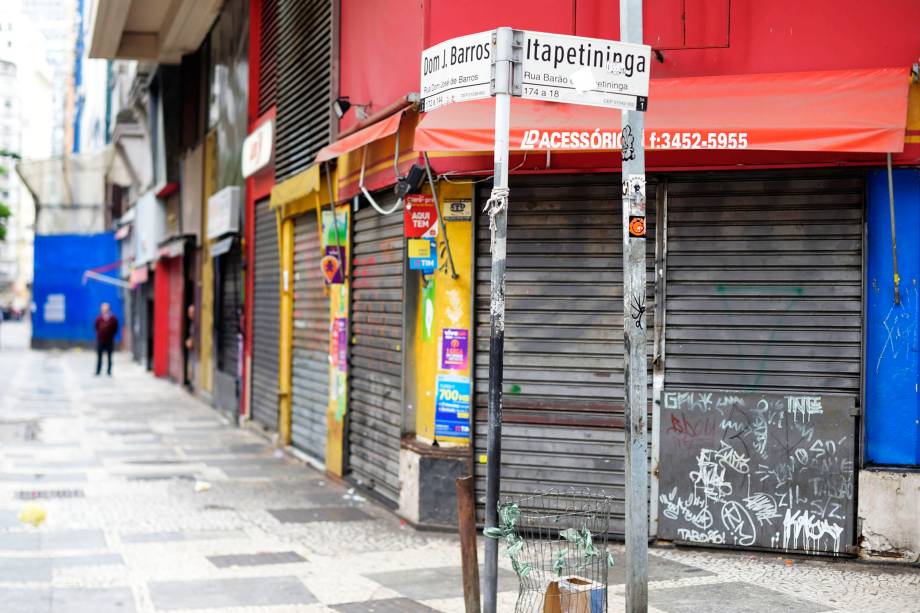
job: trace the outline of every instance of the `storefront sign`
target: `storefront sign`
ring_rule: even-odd
[[[643,111],[647,109],[651,48],[647,46],[593,38],[525,31],[522,60],[523,84],[522,97],[528,99]]]
[[[272,159],[273,137],[273,120],[268,120],[247,136],[243,143],[241,165],[243,178],[248,178],[267,166]]]
[[[347,319],[343,317],[338,317],[333,320],[332,325],[331,344],[330,359],[334,368],[338,372],[344,373],[348,371],[347,364],[347,351],[348,347],[347,328]]]
[[[338,211],[334,219],[331,211],[325,209],[322,213],[322,243],[323,255],[320,264],[326,285],[344,284],[347,257],[348,213],[345,209]]]
[[[437,267],[437,258],[436,239],[411,239],[409,242],[409,270],[417,270],[426,273],[433,273]],[[426,254],[425,243],[428,245]]]
[[[329,341],[329,359],[330,365],[329,388],[329,403],[327,424],[341,433],[341,428],[347,408],[347,375],[348,321],[347,315],[348,303],[348,291],[346,283],[330,287],[330,314],[332,318]]]
[[[334,246],[326,247],[326,254],[321,260],[321,268],[326,285],[343,283],[343,270],[341,264],[342,249]]]
[[[424,238],[434,238],[438,236],[438,217],[433,197],[429,195],[416,195],[406,196],[404,212],[404,236],[411,239]]]
[[[493,42],[493,31],[489,30],[448,40],[423,51],[421,61],[421,107],[423,111],[429,111],[447,104],[490,97]]]
[[[450,375],[438,375],[437,382],[435,420],[435,436],[439,438],[452,438],[467,440],[470,436],[470,393],[471,387],[469,378]]]
[[[228,186],[217,192],[208,199],[207,218],[207,239],[213,239],[229,233],[238,233],[241,193],[239,186]]]
[[[466,370],[468,367],[468,330],[462,329],[445,328],[442,333],[441,354],[441,369],[446,370]]]
[[[446,221],[471,221],[472,217],[472,201],[468,199],[461,199],[457,200],[446,200],[442,218]]]

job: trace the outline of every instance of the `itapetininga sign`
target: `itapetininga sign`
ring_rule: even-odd
[[[644,45],[631,44],[601,39],[525,31],[522,58],[522,97],[527,99],[644,111],[647,109],[651,47]]]
[[[522,44],[515,52],[514,95],[529,99],[643,111],[647,110],[651,50],[649,46],[601,39],[519,30],[516,37]],[[421,87],[422,110],[429,111],[447,104],[489,97],[492,93],[491,78],[492,65],[495,60],[495,30],[450,39],[422,52]]]

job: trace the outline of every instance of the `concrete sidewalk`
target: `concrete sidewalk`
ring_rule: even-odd
[[[280,454],[254,433],[226,424],[217,413],[176,386],[153,378],[123,355],[117,355],[114,378],[92,376],[95,356],[89,352],[34,352],[13,341],[23,325],[4,323],[0,365],[4,383],[0,387],[0,609],[3,613],[195,611],[323,611],[366,612],[463,611],[457,540],[453,535],[414,531],[385,509],[297,461]],[[743,553],[657,548],[650,554],[652,610],[666,613],[772,611],[815,613],[826,611],[920,611],[920,569]],[[18,522],[16,514],[28,500],[41,504],[48,518],[38,529]],[[501,611],[514,610],[516,577],[505,567],[501,582]],[[610,611],[623,610],[623,569],[620,564],[611,573]]]

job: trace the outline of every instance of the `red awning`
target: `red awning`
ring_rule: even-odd
[[[314,161],[316,163],[327,161],[356,150],[368,144],[396,133],[399,127],[403,112],[398,112],[390,116],[351,134],[325,147],[319,151]]]
[[[660,79],[651,80],[644,143],[651,150],[730,149],[824,152],[899,152],[903,150],[907,112],[909,77],[907,68],[874,69]],[[620,111],[611,109],[516,99],[512,100],[510,146],[515,150],[608,150],[620,148]],[[486,99],[445,106],[425,114],[415,132],[416,151],[492,151],[494,142],[494,103]]]

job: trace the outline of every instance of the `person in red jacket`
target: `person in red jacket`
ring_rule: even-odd
[[[103,353],[107,354],[107,374],[111,377],[112,371],[112,354],[114,347],[115,338],[118,330],[119,324],[117,317],[111,312],[109,303],[102,303],[100,309],[100,313],[95,320],[96,345],[97,353],[96,375],[99,376],[101,373]]]

